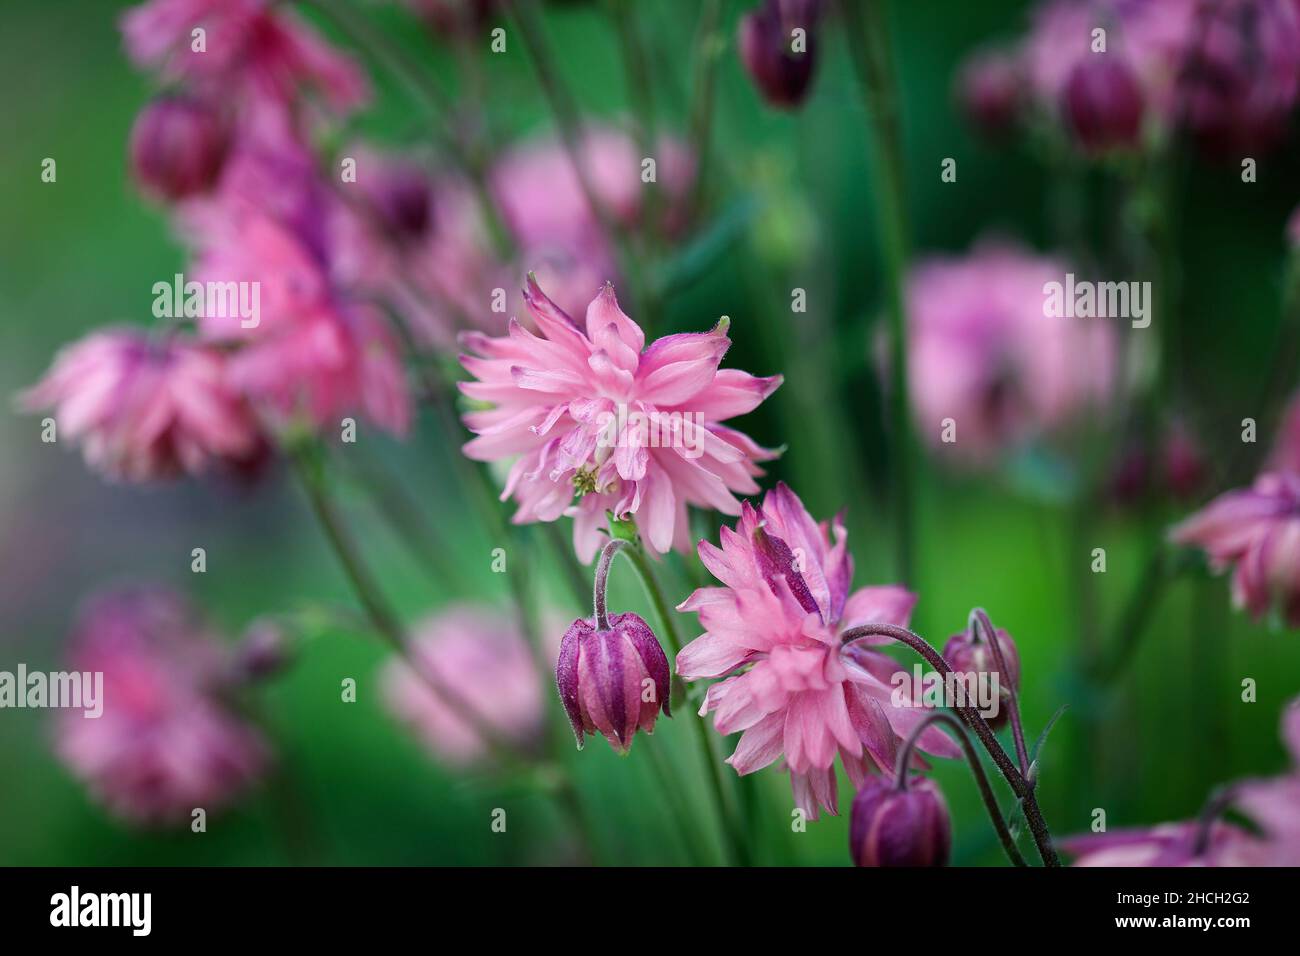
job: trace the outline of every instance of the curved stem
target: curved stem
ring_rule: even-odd
[[[620,551],[631,546],[629,542],[623,539],[612,539],[605,545],[600,553],[593,584],[593,605],[595,626],[598,631],[608,631],[610,627],[608,618],[606,594],[609,572],[615,555]]]
[[[1193,850],[1195,859],[1203,856],[1209,847],[1214,824],[1232,804],[1236,797],[1239,789],[1236,785],[1229,784],[1218,788],[1212,793],[1198,817],[1198,825]]]
[[[1009,718],[1021,771],[1027,778],[1030,772],[1030,764],[1018,704],[1017,688],[1008,667],[997,634],[984,608],[975,608],[970,614],[968,624],[972,638],[978,637],[978,629],[984,629],[984,640],[992,647],[998,675],[1005,681],[1009,700]]]
[[[961,723],[946,713],[935,713],[926,716],[912,731],[900,749],[896,763],[896,774],[899,789],[906,789],[907,771],[913,752],[922,733],[932,724],[941,723],[953,731],[964,751],[987,811],[1005,852],[1013,865],[1023,867],[1028,866],[1017,848],[998,806],[987,777],[977,754]]]
[[[968,706],[952,708],[974,732],[1014,792],[1022,803],[1026,819],[1044,863],[1049,866],[1059,866],[1060,862],[1052,844],[1051,837],[1034,795],[1034,786],[1013,763],[999,744],[992,730],[976,709]],[[857,640],[874,636],[888,637],[912,648],[943,676],[953,673],[953,669],[937,650],[921,637],[907,628],[895,625],[881,623],[863,625],[849,629],[842,635],[841,646],[846,647]]]

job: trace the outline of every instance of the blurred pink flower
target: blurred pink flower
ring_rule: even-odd
[[[1078,144],[1087,152],[1097,153],[1116,148],[1134,148],[1140,145],[1144,105],[1135,72],[1118,57],[1089,56],[1076,64],[1067,81],[1062,106],[1064,117]]]
[[[454,691],[457,701],[444,701],[408,662],[396,658],[383,667],[382,679],[385,704],[393,715],[409,726],[432,755],[447,764],[460,767],[482,762],[491,755],[476,720],[524,752],[537,748],[544,728],[542,679],[530,649],[515,625],[506,617],[490,609],[464,605],[448,609],[418,625],[412,638],[412,651],[417,667]],[[467,718],[460,707],[468,708],[474,716]]]
[[[1195,32],[1199,0],[1049,0],[1037,7],[1021,56],[1032,93],[1047,114],[1058,116],[1071,77],[1083,63],[1106,61],[1132,77],[1137,83],[1140,99],[1149,109],[1148,115],[1170,126],[1175,120],[1178,83],[1189,43]],[[1105,52],[1093,52],[1093,30],[1105,29]]]
[[[997,454],[1042,437],[1079,419],[1087,410],[1108,404],[1116,376],[1116,338],[1111,319],[1083,319],[1045,314],[1045,284],[1065,281],[1067,266],[1058,260],[1037,256],[1012,245],[985,242],[963,257],[934,257],[917,264],[908,281],[910,399],[920,435],[937,450],[969,463],[986,463]],[[955,441],[944,442],[944,419],[955,422]]]
[[[302,417],[318,428],[337,427],[343,416],[360,411],[388,432],[404,435],[411,417],[411,398],[397,340],[376,306],[352,300],[339,282],[337,229],[345,212],[325,193],[290,177],[282,188],[274,185],[276,170],[297,168],[291,153],[256,158],[235,156],[215,198],[185,210],[185,228],[197,251],[190,278],[202,282],[257,284],[261,312],[256,325],[247,327],[241,315],[205,315],[198,320],[201,333],[209,341],[236,346],[229,359],[231,382],[259,405],[287,418]]]
[[[1217,572],[1234,567],[1232,589],[1234,605],[1258,619],[1275,608],[1290,627],[1300,626],[1300,474],[1289,472],[1266,472],[1257,478],[1251,488],[1228,491],[1170,530],[1170,538],[1176,543],[1201,547]]]
[[[702,540],[697,551],[704,565],[725,586],[699,588],[677,610],[697,613],[705,632],[681,650],[675,666],[684,680],[726,677],[708,689],[700,714],[715,711],[715,727],[721,735],[744,731],[729,762],[741,776],[761,769],[784,755],[797,805],[816,820],[820,806],[837,813],[837,787],[834,763],[837,752],[854,786],[861,789],[871,769],[892,777],[899,743],[927,714],[925,707],[894,707],[891,676],[900,667],[890,656],[859,643],[841,652],[841,635],[850,628],[869,623],[907,624],[916,596],[897,586],[865,587],[850,593],[853,568],[841,522],[817,524],[783,482],[767,494],[759,510],[745,502],[737,529],[721,528],[721,548]],[[936,727],[923,731],[919,747],[938,756],[958,756],[957,745]]]
[[[1183,120],[1199,141],[1215,154],[1235,159],[1243,152],[1275,146],[1283,136],[1300,94],[1300,5],[1294,0],[1218,0],[1202,4],[1184,67],[1180,89]]]
[[[1265,470],[1272,471],[1282,471],[1300,474],[1300,393],[1291,396],[1288,401],[1270,451]]]
[[[121,328],[97,331],[61,350],[45,378],[18,398],[27,411],[52,409],[59,437],[80,442],[87,465],[111,477],[137,482],[203,472],[215,463],[240,468],[264,452],[264,440],[254,416],[231,382],[227,360],[222,352],[177,334],[153,337],[139,329]]]
[[[162,589],[117,590],[90,601],[79,617],[69,650],[68,665],[81,672],[103,672],[103,713],[94,719],[77,710],[60,710],[56,725],[56,747],[58,755],[111,813],[137,825],[166,825],[188,822],[195,807],[211,813],[232,802],[260,778],[269,761],[269,750],[260,732],[235,711],[223,697],[230,657],[181,596]]]
[[[730,344],[725,321],[708,333],[667,335],[646,347],[644,331],[620,309],[610,284],[588,305],[584,330],[550,300],[530,275],[524,297],[541,334],[535,335],[513,320],[505,338],[467,332],[462,364],[477,380],[460,385],[470,400],[492,404],[491,410],[468,412],[463,420],[476,437],[464,446],[465,455],[484,462],[514,458],[502,497],[518,501],[514,522],[553,521],[566,514],[574,517],[574,545],[580,559],[588,563],[600,547],[606,512],[635,517],[647,546],[656,553],[689,548],[687,505],[714,508],[726,514],[740,513],[734,493],[755,494],[758,464],[775,454],[719,422],[754,410],[781,382],[780,377],[762,378],[718,367]]]
[[[1217,822],[1207,828],[1198,821],[1159,824],[1149,828],[1125,829],[1111,832],[1069,837],[1059,841],[1060,848],[1077,858],[1073,865],[1089,867],[1171,867],[1194,866],[1240,866],[1263,865],[1265,847],[1247,831],[1233,824]]]
[[[158,69],[168,81],[183,81],[225,98],[234,97],[245,107],[281,111],[295,103],[304,91],[320,94],[332,109],[343,113],[363,104],[369,98],[368,80],[351,58],[330,46],[296,14],[271,0],[151,0],[127,11],[120,20],[129,57],[141,68]],[[201,50],[194,31],[204,30]]]

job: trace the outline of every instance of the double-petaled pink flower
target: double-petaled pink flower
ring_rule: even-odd
[[[56,727],[56,753],[112,814],[136,824],[163,825],[187,821],[196,807],[211,813],[227,805],[257,781],[269,762],[269,749],[260,732],[229,704],[231,659],[180,595],[157,589],[131,589],[106,594],[89,603],[81,615],[69,651],[69,665],[79,671],[103,674],[102,715],[93,718],[78,710],[61,710]]]
[[[180,335],[151,336],[141,329],[120,328],[98,331],[62,349],[44,378],[19,398],[27,410],[53,409],[57,435],[80,443],[88,466],[111,477],[133,482],[201,473],[217,463],[240,469],[265,451],[265,442],[252,411],[231,382],[226,356],[216,349]]]
[[[984,242],[964,257],[933,257],[915,266],[907,286],[910,396],[919,434],[939,452],[968,463],[985,464],[999,453],[1042,439],[1108,402],[1116,376],[1117,354],[1114,329],[1108,321],[1049,314],[1046,290],[1049,283],[1065,283],[1068,267],[1057,259],[1037,256],[1012,245]]]
[[[385,703],[391,712],[410,727],[432,756],[454,767],[480,763],[490,756],[490,741],[484,739],[485,729],[521,752],[535,751],[543,732],[543,702],[542,679],[532,652],[514,624],[498,613],[468,605],[446,610],[416,627],[411,640],[411,661],[394,660],[385,667],[382,678]],[[444,699],[434,687],[447,687],[456,697]]]
[[[1284,471],[1263,472],[1249,488],[1226,492],[1172,529],[1169,537],[1177,543],[1203,548],[1216,572],[1233,568],[1232,589],[1234,605],[1258,618],[1275,609],[1290,626],[1300,626],[1300,474]]]
[[[815,819],[821,806],[837,813],[837,788],[834,764],[837,753],[855,787],[860,788],[873,770],[891,777],[901,740],[927,715],[926,708],[894,706],[890,677],[899,665],[884,653],[858,642],[842,653],[841,636],[851,628],[870,623],[907,624],[916,596],[898,586],[866,587],[850,592],[853,568],[842,523],[816,523],[793,492],[782,483],[756,509],[746,501],[737,529],[721,528],[721,548],[702,541],[697,552],[707,568],[724,586],[697,589],[677,610],[697,612],[705,633],[683,648],[676,661],[677,673],[685,680],[725,677],[707,691],[701,713],[714,712],[718,733],[744,732],[728,762],[743,776],[783,758],[790,773],[796,804]],[[956,745],[935,727],[923,731],[918,746],[935,755],[958,756]]]
[[[689,548],[687,505],[713,508],[727,514],[739,514],[737,494],[757,493],[758,462],[775,456],[745,435],[719,423],[755,409],[780,383],[781,377],[758,378],[742,371],[718,369],[730,342],[725,321],[706,333],[669,335],[646,346],[644,331],[620,309],[612,286],[607,284],[588,307],[584,329],[549,299],[530,276],[524,298],[541,334],[534,334],[512,319],[508,336],[495,338],[479,333],[467,333],[462,364],[477,380],[460,385],[467,398],[491,404],[490,410],[468,412],[464,422],[477,436],[463,447],[469,457],[486,462],[514,458],[502,497],[517,500],[516,524],[574,517],[574,545],[581,560],[588,563],[600,547],[606,512],[635,519],[647,546],[656,553]]]

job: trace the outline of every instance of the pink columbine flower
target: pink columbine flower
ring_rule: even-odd
[[[853,567],[841,521],[830,526],[815,522],[789,487],[779,484],[757,509],[746,502],[736,529],[721,528],[721,548],[702,541],[697,552],[707,568],[724,586],[697,589],[677,610],[698,612],[705,633],[683,648],[676,661],[677,673],[685,680],[725,677],[708,689],[700,714],[715,712],[715,728],[722,734],[744,731],[728,763],[742,776],[760,769],[784,756],[797,805],[815,820],[820,806],[837,813],[836,754],[856,788],[862,788],[871,769],[892,777],[899,743],[929,712],[923,707],[893,706],[891,676],[900,666],[884,653],[859,643],[841,653],[841,637],[849,628],[870,623],[907,624],[916,597],[899,586],[865,587],[850,593]],[[918,742],[923,751],[942,756],[959,756],[957,745],[936,727],[924,730]]]
[[[1176,543],[1203,548],[1216,572],[1233,567],[1232,589],[1234,605],[1257,618],[1276,608],[1290,627],[1300,626],[1300,474],[1280,471],[1261,474],[1250,488],[1226,492],[1172,529],[1169,537]]]
[[[985,242],[963,257],[933,257],[915,266],[908,283],[910,395],[919,434],[940,453],[969,464],[986,464],[998,454],[1043,438],[1081,418],[1086,411],[1108,404],[1116,377],[1117,354],[1114,321],[1047,314],[1045,286],[1053,282],[1064,284],[1070,267],[1056,259],[1037,256],[1013,245]]]
[[[370,93],[365,75],[349,57],[329,45],[297,15],[270,0],[150,0],[125,12],[120,23],[130,58],[141,68],[159,69],[167,80],[186,82],[205,91],[240,100],[244,106],[282,111],[296,102],[305,90],[318,94],[335,110],[343,113],[363,104]],[[203,30],[201,50],[194,31]]]
[[[80,616],[69,651],[69,665],[79,671],[103,673],[103,714],[96,719],[76,710],[60,711],[56,726],[56,750],[61,759],[113,815],[138,825],[166,825],[187,822],[196,807],[211,813],[231,803],[259,779],[268,765],[270,753],[262,734],[231,707],[226,699],[229,656],[179,595],[159,589],[129,589],[106,594],[89,603]]]
[[[1199,821],[1188,821],[1071,837],[1060,841],[1061,848],[1076,858],[1073,865],[1088,867],[1168,867],[1258,865],[1262,858],[1263,845],[1246,830],[1231,823],[1216,822],[1207,827]]]
[[[719,423],[755,409],[781,382],[781,377],[762,378],[718,367],[730,343],[725,320],[708,333],[670,335],[646,346],[644,331],[619,308],[612,285],[607,284],[588,307],[584,329],[549,299],[530,275],[524,297],[541,334],[534,334],[512,319],[508,336],[497,338],[478,333],[466,334],[462,364],[477,380],[460,385],[467,398],[492,404],[491,410],[468,412],[464,421],[476,437],[464,446],[465,455],[482,462],[514,458],[502,497],[518,501],[514,522],[553,521],[566,514],[574,517],[574,545],[580,559],[588,563],[600,547],[606,512],[634,517],[647,546],[656,553],[689,548],[687,505],[714,508],[727,514],[740,513],[734,493],[755,494],[759,462],[775,457],[746,436]]]
[[[98,331],[62,349],[44,378],[18,398],[28,411],[53,409],[58,437],[80,442],[87,465],[113,478],[137,482],[200,473],[218,463],[238,469],[259,456],[266,447],[253,413],[230,382],[227,360],[220,351],[178,335],[152,337],[140,329],[118,328]]]
[[[385,703],[390,712],[410,728],[433,757],[458,768],[485,762],[490,756],[490,744],[484,738],[484,728],[518,750],[529,753],[539,746],[543,729],[543,682],[530,649],[514,622],[489,609],[466,605],[450,608],[418,625],[411,640],[415,667],[434,678],[433,685],[406,661],[394,660],[385,665],[381,678]],[[453,701],[440,697],[433,687],[446,685],[456,697]]]
[[[612,615],[603,622],[581,619],[574,621],[562,639],[556,666],[556,685],[580,749],[584,746],[584,734],[602,733],[617,752],[627,754],[637,730],[652,734],[660,711],[671,718],[669,665],[658,639],[645,621],[633,612]]]
[[[215,199],[187,210],[186,228],[198,251],[189,278],[202,283],[234,283],[258,291],[259,313],[254,323],[239,314],[206,314],[199,318],[199,330],[207,341],[236,347],[229,360],[231,382],[257,404],[284,420],[302,420],[317,428],[338,428],[342,417],[361,412],[390,433],[405,435],[411,416],[411,397],[397,339],[376,307],[352,300],[335,280],[334,207],[320,194],[292,183],[279,198],[263,181],[263,163],[235,156]],[[282,156],[290,170],[297,164]]]

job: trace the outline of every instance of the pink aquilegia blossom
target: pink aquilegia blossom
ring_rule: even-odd
[[[1171,541],[1202,548],[1216,572],[1233,568],[1232,589],[1234,605],[1258,618],[1275,609],[1290,627],[1300,626],[1300,473],[1281,471],[1262,473],[1250,488],[1228,491],[1170,530]]]
[[[103,714],[95,719],[78,710],[59,711],[56,727],[56,749],[60,758],[112,814],[139,825],[170,825],[188,821],[193,810],[200,807],[211,813],[231,803],[261,777],[269,761],[269,749],[260,732],[228,704],[230,656],[181,597],[165,590],[140,588],[111,592],[91,601],[80,616],[69,650],[69,666],[82,672],[103,672]]]
[[[382,676],[384,699],[388,710],[413,730],[422,744],[437,759],[457,768],[483,762],[490,756],[489,742],[484,739],[484,727],[518,750],[531,753],[540,745],[543,729],[543,701],[542,678],[528,644],[513,623],[498,612],[471,606],[449,608],[417,626],[411,643],[415,666],[435,680],[433,685],[406,661],[394,660],[385,666]],[[456,695],[454,700],[443,699],[433,688],[444,685]]]
[[[909,387],[918,433],[939,452],[967,464],[986,464],[997,455],[1043,438],[1081,419],[1087,411],[1108,403],[1117,374],[1116,336],[1113,321],[1047,314],[1045,288],[1051,282],[1064,284],[1070,267],[1055,259],[1037,256],[1013,245],[985,242],[963,257],[935,257],[919,263],[910,274],[907,290],[909,325]]]
[[[646,346],[644,331],[619,308],[612,285],[607,284],[588,307],[584,329],[549,299],[530,275],[524,297],[541,334],[534,334],[512,319],[508,336],[498,338],[468,332],[462,364],[477,380],[460,385],[467,398],[492,404],[492,409],[467,413],[464,421],[476,437],[464,446],[465,455],[482,462],[514,458],[502,497],[518,501],[514,522],[553,521],[564,515],[574,516],[574,545],[580,559],[589,563],[600,546],[606,513],[635,518],[648,548],[657,553],[689,548],[687,505],[713,508],[730,515],[741,510],[734,493],[755,494],[759,462],[775,457],[746,436],[719,423],[755,409],[781,382],[781,377],[759,378],[738,370],[718,369],[730,342],[725,320],[708,333],[669,335]]]
[[[1284,706],[1280,731],[1292,763],[1287,771],[1275,777],[1243,780],[1220,788],[1198,820],[1163,824],[1150,828],[1078,836],[1062,841],[1062,848],[1077,856],[1076,866],[1300,866],[1300,697]],[[1218,818],[1230,808],[1240,813],[1253,825],[1251,830]]]
[[[150,0],[125,12],[120,23],[129,56],[140,67],[159,70],[168,81],[185,81],[194,88],[236,99],[249,109],[282,111],[293,104],[305,89],[318,94],[333,109],[342,113],[363,104],[370,95],[365,75],[348,56],[335,49],[297,15],[271,0]],[[201,50],[194,31],[203,30]]]
[[[700,714],[715,712],[715,728],[722,734],[744,731],[728,763],[741,775],[761,769],[783,756],[791,777],[796,804],[815,820],[820,806],[837,813],[837,790],[834,763],[837,752],[854,786],[861,789],[872,769],[891,777],[901,740],[930,712],[925,708],[893,706],[891,679],[899,664],[861,640],[842,653],[841,636],[850,628],[870,623],[907,624],[916,596],[897,586],[865,587],[850,593],[853,567],[841,521],[831,527],[815,522],[789,487],[779,484],[757,509],[745,502],[737,529],[721,528],[721,548],[702,541],[697,552],[707,568],[724,586],[697,589],[677,610],[697,612],[705,633],[682,649],[675,664],[683,680],[725,677],[708,689]],[[941,756],[958,756],[957,745],[936,727],[924,729],[918,742],[922,750]]]
[[[203,472],[216,463],[239,470],[260,456],[267,447],[250,408],[231,384],[226,357],[220,351],[177,334],[154,337],[140,329],[120,328],[97,331],[61,350],[47,376],[19,398],[27,410],[53,409],[58,436],[80,442],[88,466],[110,477],[130,481],[145,481]]]

